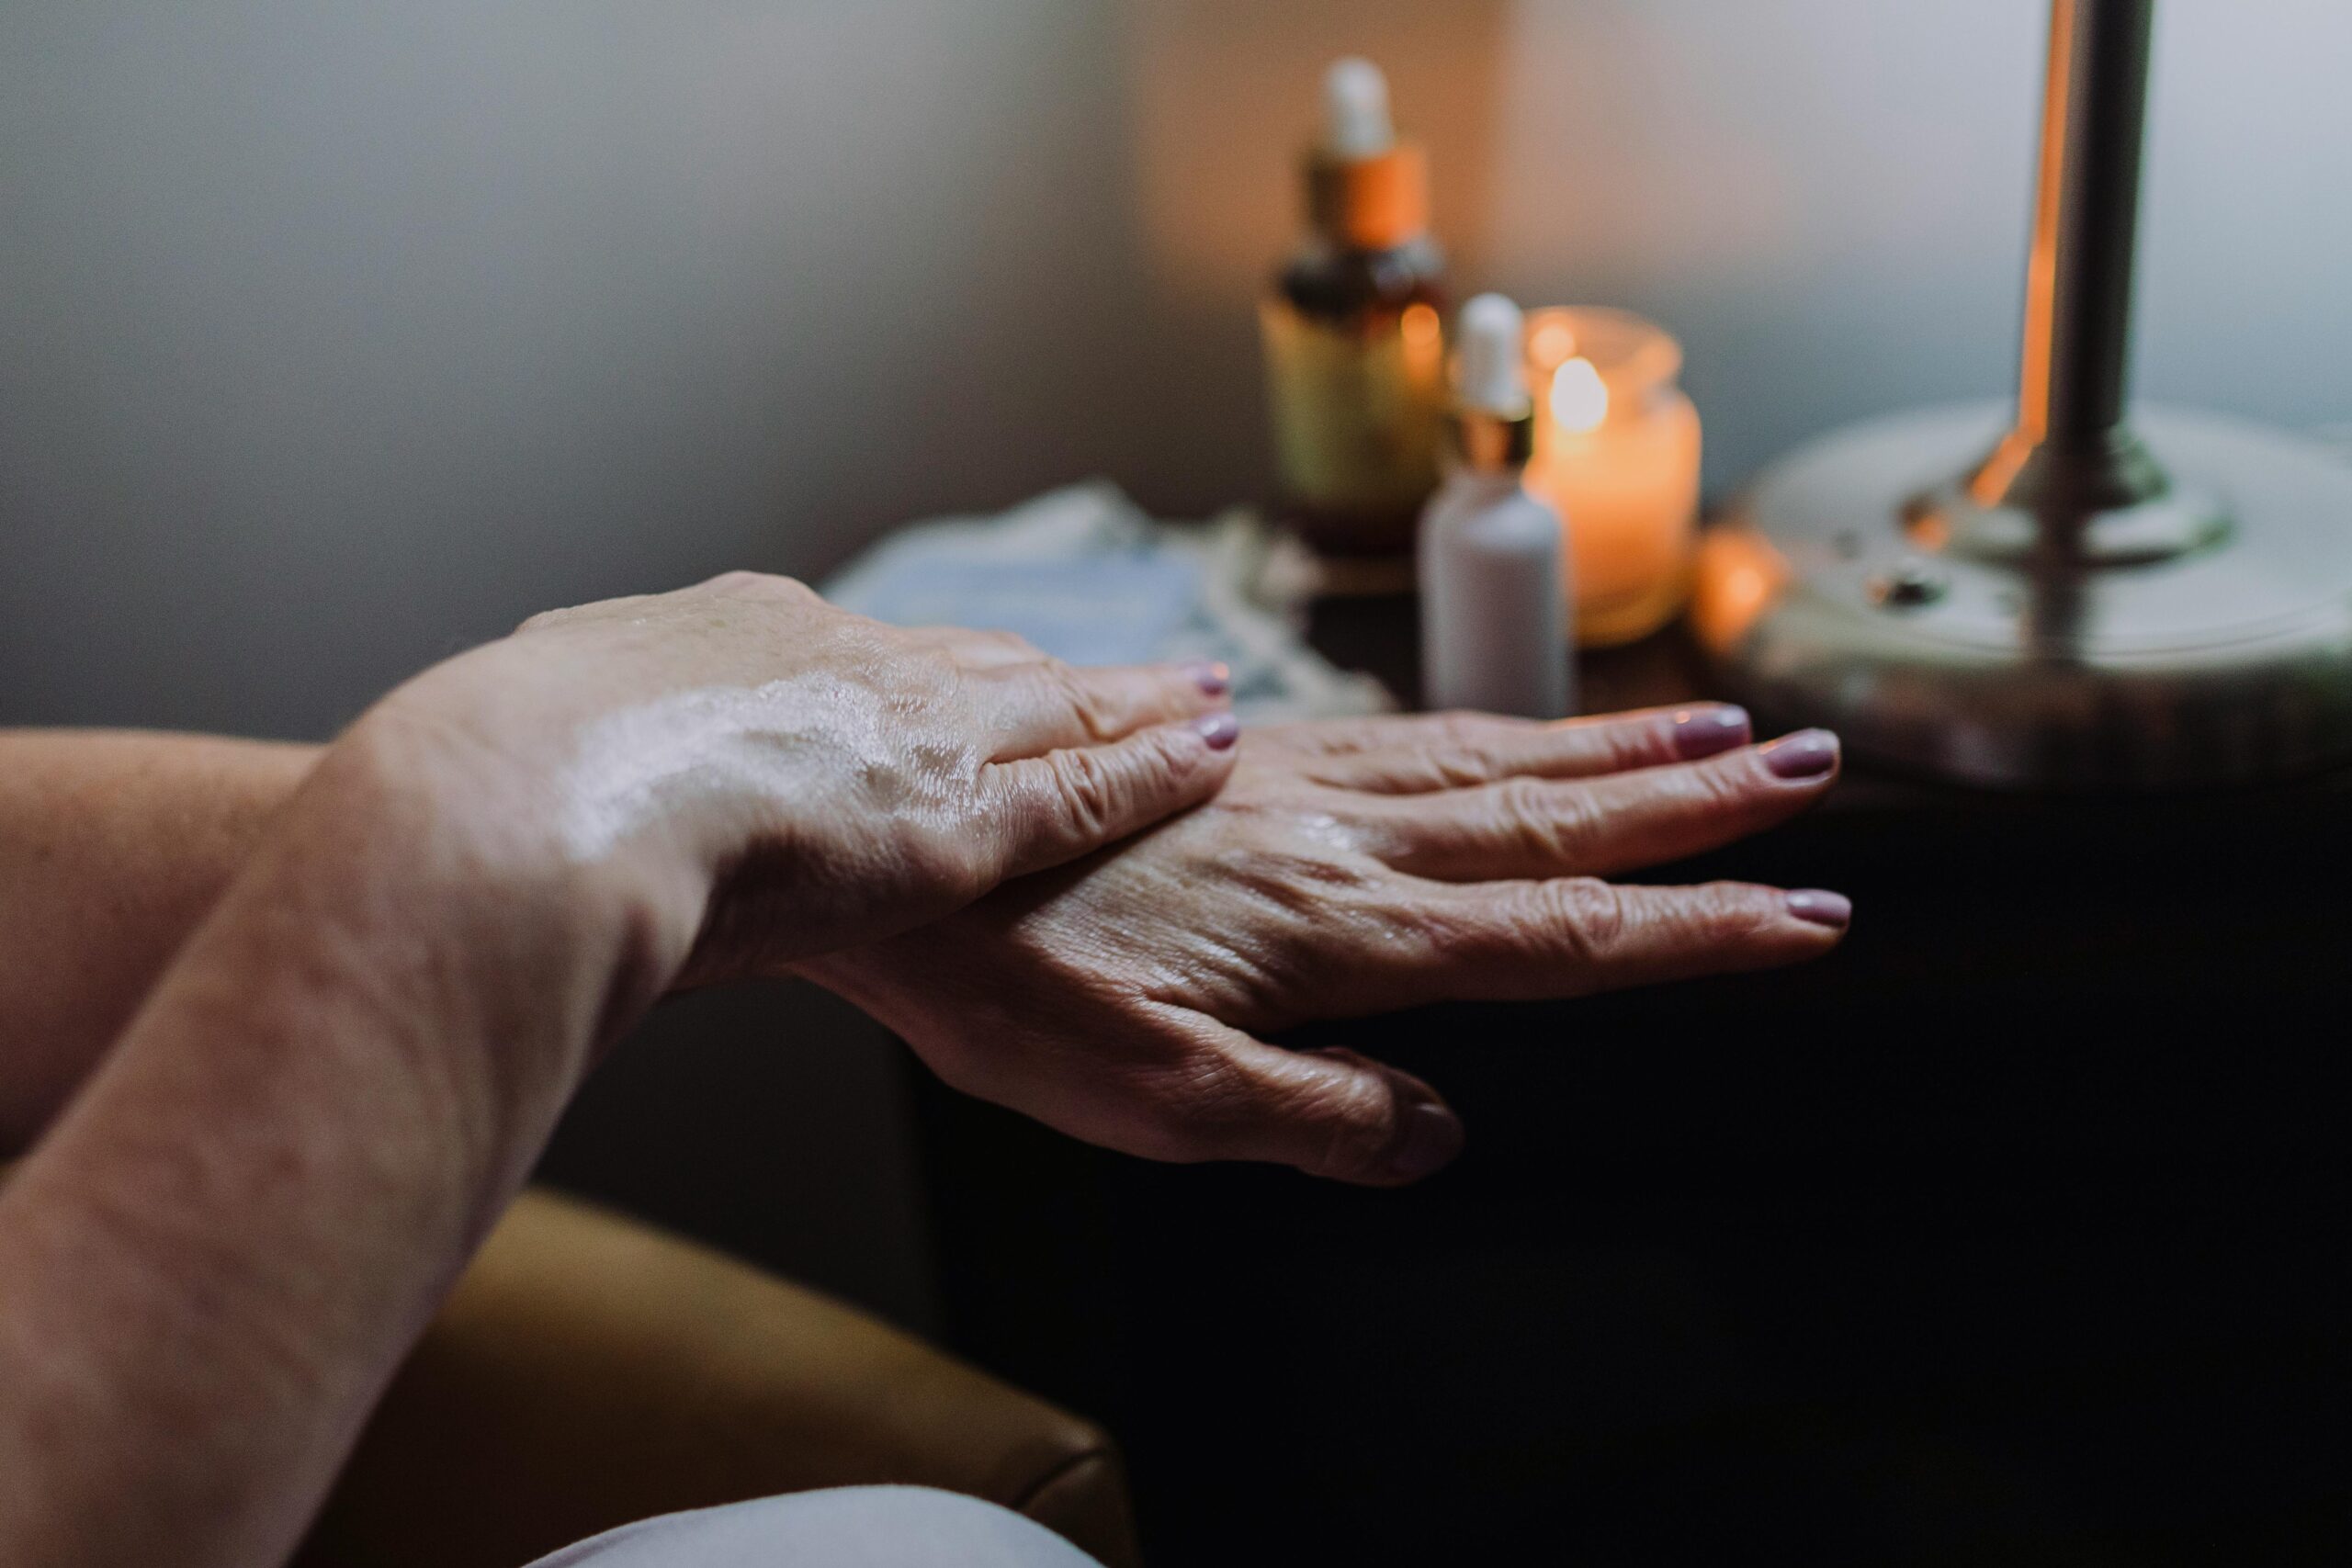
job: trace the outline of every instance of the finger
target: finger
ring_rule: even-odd
[[[1193,718],[1224,705],[1230,681],[1224,666],[1206,661],[1174,664],[1080,668],[1052,659],[977,672],[974,684],[990,693],[999,737],[995,761],[1036,757],[1057,749],[1097,745],[1122,739],[1149,726]]]
[[[1454,886],[1430,899],[1423,911],[1430,942],[1417,960],[1425,971],[1419,985],[1391,981],[1391,988],[1415,1000],[1559,998],[1652,983],[1772,967],[1819,956],[1838,945],[1850,919],[1850,904],[1838,894],[1816,890],[1791,891],[1724,881],[1692,886],[1620,886],[1581,877]]]
[[[903,636],[915,645],[941,649],[948,652],[959,666],[975,670],[1043,661],[1047,656],[1026,638],[1007,631],[942,626],[904,628]]]
[[[1238,728],[1230,713],[1219,712],[1182,723],[1155,726],[1105,745],[1062,748],[1036,757],[987,765],[981,779],[997,825],[989,884],[1068,862],[1115,841],[1211,796],[1233,768]]]
[[[1582,778],[1711,756],[1747,742],[1750,726],[1746,710],[1728,705],[1702,705],[1548,723],[1468,713],[1383,717],[1337,724],[1295,727],[1285,739],[1324,748],[1324,756],[1306,768],[1308,776],[1336,787],[1386,794],[1413,794],[1475,785],[1513,776]]]
[[[1813,729],[1761,748],[1747,747],[1703,761],[1567,781],[1521,775],[1475,787],[1359,803],[1351,809],[1374,837],[1372,851],[1392,866],[1419,876],[1453,881],[1611,874],[1694,855],[1780,824],[1813,805],[1835,782],[1839,758],[1835,736]]]
[[[1429,1085],[1410,1075],[1342,1049],[1303,1053],[1278,1049],[1199,1014],[1184,1012],[1176,1027],[1190,1046],[1158,1092],[1125,1118],[1127,1153],[1170,1161],[1248,1160],[1291,1166],[1313,1176],[1366,1185],[1396,1186],[1420,1179],[1451,1163],[1464,1141],[1461,1122]]]

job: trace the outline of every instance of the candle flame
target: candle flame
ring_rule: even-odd
[[[1596,428],[1606,419],[1609,408],[1609,390],[1595,367],[1586,357],[1575,356],[1562,362],[1553,375],[1548,402],[1554,421],[1565,434],[1584,434]]]
[[[1558,366],[1576,351],[1575,333],[1569,324],[1555,314],[1545,312],[1549,319],[1544,320],[1532,333],[1529,346],[1531,355],[1538,367],[1547,368]]]

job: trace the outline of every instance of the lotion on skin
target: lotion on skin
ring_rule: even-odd
[[[1532,449],[1533,410],[1522,370],[1521,313],[1512,300],[1490,292],[1468,301],[1459,318],[1455,407],[1460,457],[1422,513],[1418,548],[1423,647],[1424,706],[1433,709],[1469,709],[1541,719],[1561,718],[1573,710],[1563,522],[1556,510],[1524,488],[1524,470]]]

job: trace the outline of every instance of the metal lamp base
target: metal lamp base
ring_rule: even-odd
[[[2233,419],[2159,409],[2135,410],[2132,424],[2157,463],[2158,491],[2052,521],[1976,500],[1951,476],[1972,472],[2007,423],[2007,407],[1984,404],[1899,415],[1841,431],[1786,457],[1753,484],[1702,549],[1692,622],[1728,686],[1767,716],[1832,726],[1858,758],[1968,784],[2007,788],[2154,788],[2244,784],[2306,773],[2352,759],[2352,468],[2329,448]]]

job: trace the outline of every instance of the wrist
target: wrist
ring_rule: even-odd
[[[307,924],[322,942],[364,963],[381,953],[401,953],[414,992],[402,999],[435,1022],[428,1049],[471,1047],[480,1059],[454,1065],[481,1072],[503,1115],[566,1096],[590,1065],[665,988],[692,942],[701,897],[676,867],[642,850],[582,858],[560,831],[560,814],[545,780],[430,705],[387,703],[368,713],[329,750],[288,806],[254,874],[261,898],[281,910],[310,910]]]

